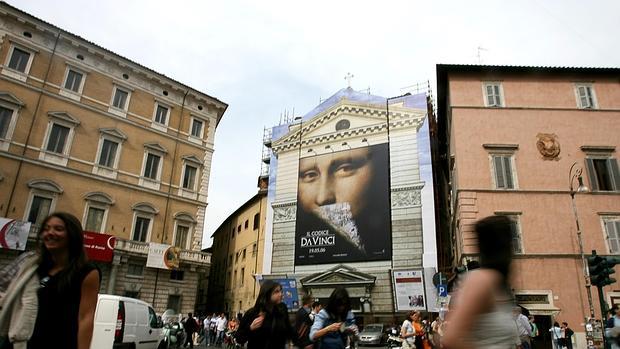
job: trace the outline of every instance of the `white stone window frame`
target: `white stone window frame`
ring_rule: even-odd
[[[518,145],[506,144],[484,144],[483,147],[487,150],[488,154],[488,158],[491,177],[492,189],[497,190],[503,191],[518,190],[519,186],[517,173],[516,166],[516,154],[518,149]],[[510,157],[511,175],[512,176],[513,188],[498,188],[496,173],[495,163],[494,158],[496,156],[506,156]]]
[[[115,128],[99,128],[100,135],[99,142],[92,171],[93,174],[97,174],[106,177],[116,179],[118,174],[118,167],[120,160],[120,156],[122,153],[122,147],[124,142],[128,137],[121,131]],[[118,143],[114,163],[112,168],[100,165],[99,161],[105,140],[113,141]]]
[[[1,74],[14,78],[23,82],[26,82],[34,59],[35,54],[39,51],[23,44],[15,42],[12,40],[10,40],[11,45],[2,70]],[[9,64],[14,52],[15,48],[28,52],[30,55],[24,72],[9,68]]]
[[[67,65],[59,92],[59,94],[68,98],[78,101],[80,101],[85,83],[88,73],[88,71],[82,68],[79,68],[73,65],[67,63]],[[74,91],[65,87],[67,82],[68,77],[71,70],[72,70],[83,75],[78,88],[78,91]]]
[[[615,159],[616,166],[620,166],[620,161],[614,156],[615,150],[616,152],[615,146],[582,146],[581,149],[586,155],[584,161],[585,166],[589,183],[589,190],[598,193],[615,193],[620,192],[620,186],[616,181],[616,177],[613,172],[613,168],[607,168],[612,187],[616,187],[611,190],[600,190],[600,184],[596,179],[596,173],[593,173],[594,168],[590,168],[590,161],[597,160],[605,160],[610,162]],[[608,165],[612,167],[612,164]]]
[[[203,165],[196,155],[189,155],[181,157],[183,161],[181,174],[179,184],[178,195],[187,198],[193,199],[197,199],[200,180],[202,173],[202,169]],[[183,181],[186,173],[187,165],[197,168],[196,175],[194,182],[194,188],[189,189],[183,188]]]
[[[594,87],[592,83],[584,82],[578,82],[574,84],[574,91],[576,99],[576,104],[579,109],[598,109],[598,103]],[[581,87],[585,88],[589,91],[592,104],[584,105],[581,100],[581,97],[579,91],[580,86]]]
[[[134,89],[127,86],[128,85],[117,83],[115,81],[113,88],[108,110],[111,113],[121,117],[127,117],[128,108],[130,103],[132,93]],[[127,93],[127,98],[123,107],[124,108],[119,108],[113,105],[117,90],[123,91]]]
[[[194,230],[197,222],[192,215],[186,212],[179,212],[174,215],[174,219],[175,221],[173,234],[172,241],[173,245],[176,241],[177,235],[177,230],[178,226],[184,226],[188,228],[188,232],[186,241],[184,246],[180,247],[183,249],[190,250],[191,248],[191,243],[193,239]]]
[[[198,116],[194,114],[191,114],[189,127],[188,134],[188,140],[191,142],[198,144],[202,144],[204,139],[204,135],[206,126],[208,124],[208,120],[206,118]],[[202,122],[202,126],[201,131],[199,137],[192,135],[192,130],[194,122],[194,120],[198,120],[198,121]]]
[[[0,106],[9,109],[13,111],[9,123],[5,137],[6,138],[0,138],[0,151],[8,151],[14,132],[21,108],[25,105],[22,101],[10,93],[6,92],[0,92]]]
[[[50,199],[51,201],[49,212],[50,213],[54,212],[55,210],[58,197],[64,192],[64,189],[54,181],[47,179],[33,179],[26,184],[30,188],[28,197],[23,216],[23,221],[28,221],[28,217],[32,208],[34,197],[37,196]],[[36,235],[40,227],[38,227],[30,231],[36,231],[34,234]]]
[[[601,227],[606,246],[606,250],[611,254],[620,254],[620,228],[616,231],[616,235],[615,239],[618,240],[618,244],[619,246],[618,250],[612,250],[612,247],[609,241],[610,237],[610,233],[607,229],[606,223],[613,221],[620,222],[620,213],[606,213],[600,215],[601,221]]]
[[[517,234],[519,242],[519,252],[513,250],[514,255],[522,255],[526,253],[523,241],[523,235],[522,231],[521,218],[522,212],[518,211],[494,211],[495,215],[508,217],[510,220],[516,223]],[[514,242],[514,237],[512,237],[512,238]],[[513,247],[514,249],[514,244]]]
[[[144,218],[149,219],[149,226],[147,230],[147,234],[144,242],[149,243],[152,239],[152,234],[155,216],[160,212],[150,203],[142,202],[132,206],[133,216],[132,221],[132,225],[130,233],[129,240],[134,241],[139,241],[137,240],[133,240],[135,227],[136,227],[137,218]]]
[[[48,162],[63,166],[67,165],[75,133],[75,128],[81,123],[78,119],[65,112],[48,112],[49,121],[47,127],[47,128],[39,154],[39,160]],[[47,150],[49,140],[53,127],[56,124],[69,128],[62,154],[55,153]]]
[[[153,128],[163,132],[167,132],[172,108],[171,106],[165,103],[158,100],[156,100],[154,106],[154,108],[151,125],[152,127]],[[163,124],[156,121],[157,112],[159,106],[160,106],[167,109],[165,120],[166,122]]]
[[[159,190],[161,185],[161,178],[163,170],[164,157],[167,153],[167,150],[157,143],[145,143],[144,146],[145,149],[144,152],[142,164],[139,181],[139,185],[145,187],[152,189]],[[158,166],[156,179],[152,179],[144,176],[144,172],[147,164],[148,154],[158,155],[160,159]]]
[[[100,229],[95,233],[103,233],[106,231],[106,227],[107,223],[109,210],[115,203],[111,196],[102,192],[91,192],[84,195],[84,199],[86,202],[82,220],[84,229],[86,229],[87,222],[89,209],[92,208],[100,209],[104,211],[104,213]]]
[[[485,107],[496,108],[500,108],[505,107],[504,93],[503,89],[503,85],[501,81],[484,81],[482,84],[483,97],[484,101],[484,105]],[[492,87],[498,86],[499,92],[499,99],[500,103],[499,105],[495,104],[489,104],[488,98],[487,87],[488,86],[494,86]]]

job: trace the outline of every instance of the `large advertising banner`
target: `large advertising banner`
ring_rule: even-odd
[[[31,223],[7,218],[0,218],[0,248],[18,250],[24,251],[25,249],[30,229]]]
[[[424,276],[422,270],[403,270],[399,271],[392,271],[396,311],[426,310],[426,303],[424,283]]]
[[[165,269],[178,269],[179,267],[180,255],[179,257],[180,252],[179,248],[165,244],[153,243],[149,243],[149,250],[146,267]]]
[[[337,152],[302,158],[299,164],[295,253],[295,265],[381,260],[391,260],[391,216],[390,205],[388,144],[384,143]]]

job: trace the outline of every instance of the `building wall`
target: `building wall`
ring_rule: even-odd
[[[512,283],[516,293],[549,293],[554,306],[560,309],[556,321],[567,321],[578,332],[584,332],[581,324],[589,313],[583,271],[569,189],[569,171],[574,161],[582,168],[585,184],[592,188],[584,160],[590,154],[580,147],[587,146],[611,146],[610,156],[617,159],[617,150],[620,146],[620,89],[616,79],[598,76],[577,75],[573,73],[536,76],[492,73],[485,76],[455,73],[448,76],[450,139],[449,155],[454,156],[455,164],[452,174],[452,187],[457,199],[453,203],[459,260],[476,253],[473,225],[476,220],[493,214],[509,214],[518,217],[523,253],[515,256]],[[609,254],[602,219],[608,215],[620,216],[620,197],[618,192],[602,192],[576,193],[576,204],[582,231],[584,252],[588,254],[595,248],[599,254]],[[495,190],[489,149],[485,149],[484,144],[514,145],[514,163],[517,185],[513,190]],[[505,106],[497,108],[485,108],[482,81],[501,81]],[[552,160],[545,160],[537,148],[538,133],[556,134],[561,150],[559,156]],[[592,84],[598,106],[594,109],[579,109],[575,89],[575,82],[587,82]],[[618,289],[618,284],[605,287],[607,298]],[[597,293],[592,290],[596,312],[599,316]]]
[[[85,224],[89,193],[102,192],[111,199],[101,231],[126,241],[132,239],[135,204],[147,203],[154,208],[151,231],[145,243],[122,244],[124,249],[115,249],[115,262],[101,265],[103,276],[101,291],[123,294],[123,270],[130,254],[146,264],[147,242],[173,244],[178,214],[184,214],[190,221],[190,235],[182,253],[181,269],[185,272],[184,280],[175,282],[193,290],[183,295],[182,310],[193,310],[196,295],[195,284],[199,273],[208,273],[209,256],[200,254],[215,128],[227,106],[223,103],[62,30],[40,21],[3,3],[0,19],[0,79],[0,103],[6,104],[13,96],[23,104],[11,106],[17,113],[14,131],[9,139],[0,142],[0,189],[5,195],[0,196],[0,216],[22,220],[27,219],[32,195],[38,190],[31,185],[33,180],[43,180],[58,187],[51,210],[66,211],[73,214]],[[65,156],[51,156],[45,149],[50,122],[57,119],[53,113],[62,113],[61,118],[76,119]],[[97,167],[103,129],[112,129],[120,135],[116,176],[105,176]],[[153,143],[164,148],[159,181],[151,186],[143,184],[143,171],[146,143]],[[9,69],[8,64],[13,46],[31,52],[32,64],[25,74]],[[190,156],[199,168],[194,191],[181,190],[184,162]],[[154,291],[156,270],[146,268],[139,297],[149,302]],[[72,93],[64,87],[68,67],[83,74],[83,87],[79,93]],[[117,85],[130,92],[126,113],[111,108],[114,89]],[[157,103],[170,108],[166,126],[153,125]],[[189,136],[193,117],[203,122],[203,137]],[[154,304],[156,311],[164,311],[167,300],[160,299]],[[167,283],[158,281],[157,294]],[[33,227],[30,238],[35,239],[37,227]]]
[[[214,265],[209,291],[209,311],[225,311],[231,314],[245,311],[254,305],[259,288],[254,275],[262,274],[262,261],[264,254],[264,240],[266,201],[266,192],[261,192],[237,209],[214,233],[213,255]],[[254,227],[254,216],[258,214],[258,225]]]

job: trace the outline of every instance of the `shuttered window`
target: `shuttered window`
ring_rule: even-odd
[[[486,105],[490,107],[502,107],[501,87],[499,83],[485,83],[484,86]]]
[[[608,244],[610,251],[610,253],[615,254],[620,254],[620,217],[604,221],[606,236]]]
[[[586,164],[592,192],[593,191],[620,191],[620,174],[617,159],[613,158],[586,158]]]
[[[495,189],[515,189],[512,168],[512,155],[492,155],[494,171],[495,179]]]
[[[578,104],[579,108],[595,108],[595,102],[593,90],[591,85],[581,84],[576,85]]]

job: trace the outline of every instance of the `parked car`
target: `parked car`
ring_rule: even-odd
[[[359,339],[358,344],[359,346],[368,345],[380,345],[386,342],[387,335],[384,330],[385,326],[379,323],[371,324],[366,325],[359,335]]]
[[[93,336],[90,349],[162,349],[166,348],[162,330],[163,324],[149,304],[133,298],[111,295],[99,294],[95,314]]]

